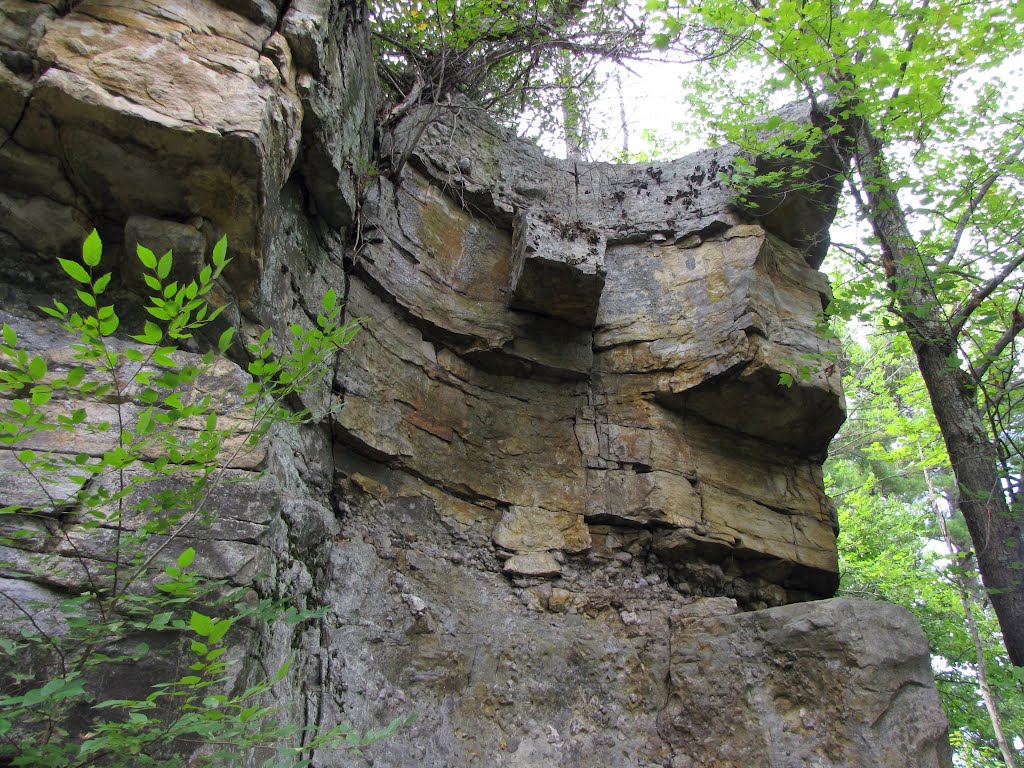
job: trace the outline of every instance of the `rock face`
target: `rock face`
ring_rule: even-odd
[[[724,148],[654,165],[578,164],[546,158],[461,101],[417,108],[393,125],[374,127],[375,87],[364,8],[344,0],[82,0],[73,4],[10,0],[0,8],[0,289],[9,322],[57,364],[68,344],[31,311],[55,290],[54,256],[73,255],[92,226],[99,228],[127,303],[142,287],[131,252],[135,242],[173,250],[186,273],[226,233],[234,260],[215,294],[245,337],[309,322],[329,287],[366,326],[308,406],[343,405],[329,420],[281,431],[243,467],[259,481],[227,499],[218,524],[188,533],[215,574],[300,607],[328,609],[324,617],[295,626],[277,623],[251,639],[251,666],[274,669],[296,649],[297,660],[279,695],[294,722],[323,728],[346,720],[366,729],[415,709],[419,721],[361,756],[329,751],[316,754],[315,765],[436,766],[942,766],[950,761],[923,638],[905,613],[881,604],[826,601],[838,584],[833,510],[822,489],[821,458],[845,415],[832,344],[815,331],[830,289],[818,270],[838,189],[827,175],[818,197],[760,195],[762,218],[737,210],[722,179],[736,150]],[[46,529],[0,557],[19,564],[75,538],[88,558],[103,556],[83,532]],[[56,602],[59,589],[77,589],[74,572],[5,580],[0,590]],[[0,504],[34,503],[16,471],[0,479]],[[231,393],[245,375],[225,362],[221,391]],[[103,443],[85,441],[72,449],[102,453]],[[839,166],[826,154],[815,168]]]
[[[685,619],[673,624],[671,674],[673,693],[660,718],[663,734],[673,750],[672,766],[858,766],[935,766],[949,760],[943,714],[933,694],[931,666],[924,660],[925,638],[904,609],[894,606],[839,599],[706,619]],[[874,736],[882,731],[889,734],[885,740]]]

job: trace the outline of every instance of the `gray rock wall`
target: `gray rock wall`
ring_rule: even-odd
[[[8,321],[58,365],[67,343],[31,311],[58,289],[53,257],[73,255],[92,226],[99,228],[129,307],[140,284],[131,252],[135,242],[174,249],[180,269],[196,264],[223,233],[234,261],[216,295],[245,337],[309,322],[329,287],[367,324],[309,406],[344,405],[332,419],[279,432],[238,471],[270,470],[244,493],[226,497],[216,526],[187,532],[208,571],[303,608],[328,608],[323,619],[269,627],[248,637],[242,678],[296,659],[278,694],[294,722],[325,727],[346,719],[366,729],[415,710],[418,722],[366,753],[320,752],[319,766],[940,766],[950,762],[923,637],[908,615],[888,605],[805,601],[832,596],[838,579],[833,512],[822,488],[820,461],[844,414],[838,374],[822,355],[836,350],[814,330],[830,289],[818,270],[838,190],[826,174],[817,196],[760,197],[760,219],[736,210],[721,180],[734,150],[724,148],[657,165],[574,164],[545,158],[462,101],[418,108],[374,137],[375,86],[364,7],[342,0],[114,0],[67,3],[5,0],[0,9],[0,290]],[[102,541],[46,527],[0,559],[23,563],[75,536],[88,556],[102,557]],[[3,582],[1,591],[45,596],[77,587],[73,569]],[[30,493],[14,473],[0,475],[0,504]],[[228,365],[218,386],[229,394],[244,378]]]

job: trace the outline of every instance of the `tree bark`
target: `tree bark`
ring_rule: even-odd
[[[979,571],[998,618],[1010,660],[1014,665],[1024,665],[1024,521],[1019,511],[1011,511],[1003,491],[996,447],[989,437],[973,380],[958,366],[956,335],[932,290],[928,270],[911,233],[884,160],[881,144],[864,120],[857,131],[854,157],[863,187],[857,198],[881,244],[883,269],[894,298],[892,308],[904,323],[950,460],[959,491],[958,505],[964,516],[975,548]]]
[[[924,450],[919,443],[918,449],[922,462],[922,468],[929,494],[929,502],[938,524],[951,561],[951,575],[956,586],[963,610],[966,623],[975,651],[978,687],[990,719],[995,737],[1004,761],[1006,768],[1017,768],[1017,763],[1003,729],[997,698],[989,683],[987,666],[983,645],[972,606],[970,588],[967,572],[969,557],[964,557],[955,545],[949,532],[945,517],[938,503],[939,497],[934,488],[929,470],[924,464]]]

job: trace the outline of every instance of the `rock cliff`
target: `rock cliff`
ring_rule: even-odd
[[[276,624],[250,637],[247,669],[272,669],[294,652],[297,661],[278,693],[294,721],[326,727],[345,719],[367,728],[416,710],[418,722],[366,753],[319,752],[318,766],[949,766],[948,747],[923,635],[907,614],[890,605],[828,599],[839,583],[833,510],[822,489],[821,461],[845,414],[838,375],[815,325],[830,292],[819,265],[835,208],[837,157],[821,155],[815,195],[760,196],[757,216],[737,209],[723,180],[736,150],[721,147],[668,163],[620,166],[548,159],[461,100],[422,107],[377,126],[374,70],[362,5],[344,0],[6,0],[0,10],[0,285],[7,322],[58,366],[68,344],[32,311],[55,290],[55,256],[74,254],[91,227],[98,226],[127,304],[142,285],[132,262],[135,242],[173,251],[182,270],[198,264],[219,236],[227,233],[235,260],[216,294],[246,338],[308,322],[330,287],[366,325],[308,406],[342,405],[323,422],[283,430],[233,469],[256,480],[223,497],[214,527],[187,531],[206,572],[326,615],[298,625]],[[77,585],[70,569],[1,582],[2,590],[46,601]],[[70,535],[43,530],[0,560],[24,564]],[[9,457],[2,457],[2,504],[28,503]],[[229,394],[244,384],[242,371],[226,363],[213,387]],[[102,558],[102,540],[71,530],[86,557]],[[70,450],[101,453],[104,446],[86,441]]]

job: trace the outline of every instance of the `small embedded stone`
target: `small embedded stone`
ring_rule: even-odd
[[[416,615],[421,615],[426,611],[427,607],[426,603],[422,599],[415,595],[411,594],[404,594],[402,597],[412,613]]]
[[[565,589],[557,588],[553,588],[548,599],[548,609],[553,612],[558,613],[565,613],[575,601],[575,593]]]
[[[504,563],[503,572],[509,575],[534,576],[553,576],[561,573],[561,567],[550,552],[538,552],[513,555]]]
[[[629,626],[639,626],[645,624],[646,622],[640,615],[632,611],[620,611],[620,618],[624,625]]]

